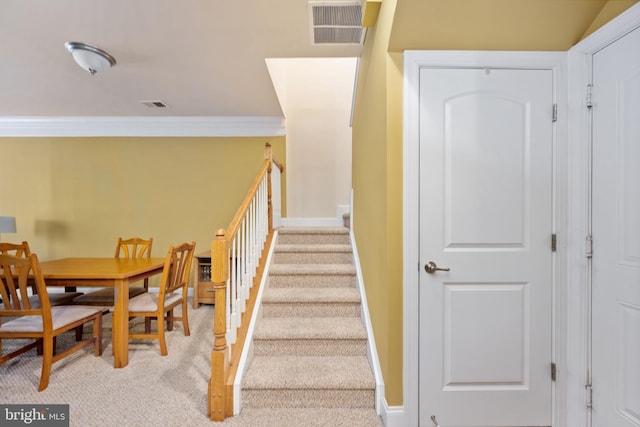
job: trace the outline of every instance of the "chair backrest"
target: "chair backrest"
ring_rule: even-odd
[[[44,280],[40,270],[38,259],[36,254],[31,254],[27,257],[23,257],[0,254],[0,267],[3,272],[0,276],[0,294],[2,298],[2,304],[0,304],[0,317],[13,316],[42,315],[45,328],[51,326],[50,304]],[[31,286],[30,282],[35,283],[40,301],[40,306],[35,308],[31,306],[27,289]]]
[[[153,238],[146,240],[139,238],[134,238],[126,239],[118,238],[115,254],[115,258],[151,258],[151,253]]]
[[[31,253],[28,243],[25,241],[19,244],[6,242],[4,243],[0,242],[0,255],[10,255],[18,257],[30,257]],[[32,283],[32,291],[34,294],[38,292],[37,291],[35,284]],[[3,271],[3,266],[0,266],[0,275]],[[1,300],[4,301],[4,299]]]
[[[160,288],[160,299],[164,301],[164,295],[168,294],[177,290],[182,289],[184,298],[186,298],[187,291],[191,268],[192,260],[195,248],[195,242],[185,243],[178,246],[171,246],[168,251],[163,271]]]
[[[0,254],[5,255],[12,255],[18,257],[27,257],[31,255],[31,252],[28,243],[25,241],[19,244],[11,243],[4,243],[0,242]]]

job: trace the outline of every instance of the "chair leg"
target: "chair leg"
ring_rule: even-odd
[[[184,332],[185,336],[190,336],[189,322],[188,319],[188,306],[187,301],[185,298],[182,303],[182,320]]]
[[[53,362],[54,342],[54,337],[46,337],[42,339],[43,347],[42,370],[38,391],[42,391],[48,387],[49,377],[50,379],[51,367]]]
[[[168,311],[166,316],[167,328],[168,331],[172,331],[173,330],[174,320],[173,309],[172,309]]]
[[[37,354],[40,356],[43,355],[44,350],[43,349],[43,340],[41,339],[35,339],[38,343],[36,347]],[[53,354],[55,354],[56,349],[57,337],[53,337],[52,343]]]
[[[157,319],[158,336],[160,347],[161,354],[162,356],[166,356],[168,354],[167,349],[165,338],[165,333],[164,322],[162,318],[163,314],[160,314]]]
[[[75,328],[75,338],[76,342],[78,342],[82,341],[83,333],[83,325],[82,325]]]
[[[102,342],[102,317],[101,315],[94,319],[93,324],[93,337],[95,338],[94,347],[94,352],[95,356],[101,356],[103,351]]]
[[[145,332],[146,334],[150,334],[151,332],[151,324],[152,318],[150,317],[145,317]]]

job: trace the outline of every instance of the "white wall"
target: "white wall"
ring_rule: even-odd
[[[288,169],[283,176],[287,183],[287,218],[292,219],[328,219],[341,221],[339,208],[349,206],[351,187],[351,134],[350,119],[357,58],[294,58],[290,59],[266,59],[285,118]]]

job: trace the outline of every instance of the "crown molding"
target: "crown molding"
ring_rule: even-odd
[[[145,137],[149,136],[162,137],[228,137],[285,136],[284,118],[280,117],[0,117],[0,137],[114,137],[137,136]]]

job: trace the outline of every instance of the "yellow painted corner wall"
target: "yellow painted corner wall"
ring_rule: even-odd
[[[637,0],[608,0],[596,18],[591,24],[587,30],[583,35],[581,39],[585,38],[619,15],[639,1]]]
[[[226,227],[257,173],[263,161],[265,142],[271,142],[275,159],[285,163],[285,137],[217,138],[142,138],[6,138],[0,138],[3,165],[0,169],[0,215],[16,216],[17,233],[0,235],[2,241],[28,241],[41,260],[73,256],[113,256],[117,237],[154,237],[152,256],[165,257],[169,245],[196,240],[196,253],[209,249],[216,229]],[[285,217],[286,196],[285,179],[282,183],[282,212]]]
[[[352,146],[353,218],[355,235],[375,340],[385,386],[385,396],[388,406],[402,405],[402,294],[402,132],[401,123],[402,87],[401,64],[387,53],[390,30],[396,1],[390,0],[382,3],[377,25],[368,31],[359,69],[356,102],[354,112]],[[397,93],[398,78],[401,89]]]

